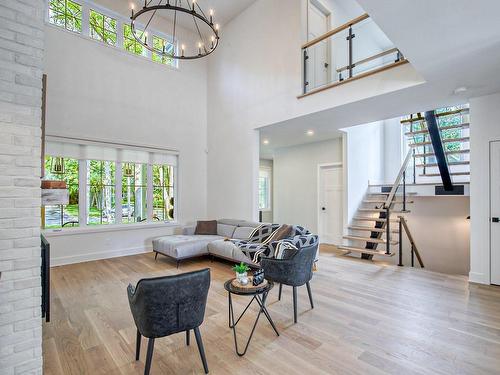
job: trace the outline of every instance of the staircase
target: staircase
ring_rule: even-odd
[[[406,190],[406,170],[413,155],[412,149],[407,154],[394,185],[390,186],[382,186],[379,192],[367,192],[351,223],[348,227],[348,234],[342,237],[343,239],[349,241],[349,245],[342,245],[337,248],[344,250],[346,254],[353,253],[359,253],[363,259],[372,259],[374,255],[389,257],[395,256],[396,252],[392,250],[395,245],[399,245],[402,240],[402,232],[404,218],[404,214],[408,213],[408,205],[412,205],[413,201],[409,199]],[[402,247],[398,246],[400,257],[400,265],[402,262],[401,255]]]
[[[435,111],[438,129],[443,150],[445,155],[450,175],[453,183],[468,183],[470,180],[470,153],[469,110],[468,105],[442,108]],[[413,174],[412,178],[414,184],[433,183],[441,183],[441,174],[439,170],[439,164],[436,158],[432,144],[431,135],[425,117],[422,113],[416,113],[408,116],[402,119],[401,123],[404,128],[405,141],[408,147],[413,150]]]

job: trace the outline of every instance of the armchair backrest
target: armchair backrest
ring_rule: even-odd
[[[144,336],[150,338],[156,338],[196,328],[203,322],[208,292],[210,284],[210,269],[205,269],[198,271],[170,276],[146,279],[141,279],[137,284],[136,288],[129,286],[128,292],[129,302],[133,317],[139,332]]]
[[[296,271],[295,275],[295,281],[298,285],[302,285],[311,280],[313,275],[313,271],[312,270],[314,261],[317,253],[318,243],[300,248],[298,252],[293,257],[290,261],[295,264]]]

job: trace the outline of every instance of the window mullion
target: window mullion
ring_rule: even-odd
[[[147,199],[147,221],[152,221],[153,213],[153,179],[152,164],[148,163],[147,166],[147,191],[146,195]]]
[[[121,224],[122,222],[122,176],[123,178],[122,171],[122,162],[116,162],[115,173],[115,224]]]
[[[87,185],[88,169],[86,160],[78,160],[79,166],[79,226],[83,227],[87,226],[88,198],[87,195]]]
[[[82,35],[86,36],[90,36],[90,9],[89,5],[85,2],[81,2],[82,6]]]

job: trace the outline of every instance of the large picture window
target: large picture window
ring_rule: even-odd
[[[96,225],[111,224],[115,222],[115,163],[110,161],[91,160],[87,162],[87,225]]]
[[[80,33],[82,30],[82,6],[78,3],[74,1],[68,0],[49,0],[49,22],[57,26],[67,29],[67,30]]]
[[[152,169],[153,175],[153,220],[164,221],[170,221],[174,219],[174,167],[169,165],[153,165]]]
[[[69,193],[69,203],[66,205],[45,206],[45,217],[44,215],[45,228],[57,228],[79,226],[79,164],[77,159],[47,156],[45,159],[45,179],[54,180],[61,180],[66,182]]]
[[[89,22],[90,34],[91,38],[102,41],[110,45],[116,45],[117,37],[117,27],[116,19],[107,16],[103,14],[91,9],[89,17]]]
[[[147,220],[147,164],[129,163],[124,163],[122,166],[122,223],[128,223],[141,222]]]

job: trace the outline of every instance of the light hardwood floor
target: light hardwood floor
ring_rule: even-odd
[[[201,329],[211,374],[500,374],[500,288],[468,285],[466,278],[445,275],[407,267],[403,268],[341,257],[324,250],[311,284],[316,309],[310,310],[305,287],[299,290],[299,322],[293,325],[291,288],[284,287],[282,301],[277,301],[277,288],[271,291],[269,298],[269,310],[281,335],[277,338],[265,319],[260,320],[247,355],[241,359],[235,354],[232,333],[228,326],[227,294],[223,288],[223,282],[232,276],[229,263],[200,259],[182,263],[179,270],[163,256],[155,262],[153,253],[52,268],[52,322],[43,325],[44,375],[97,374],[143,374],[145,350],[144,339],[139,363],[134,361],[135,329],[126,298],[127,283],[135,283],[141,278],[172,274],[210,267],[212,279],[205,319]],[[156,341],[151,374],[204,374],[196,345],[186,346],[184,333]],[[241,334],[248,335],[255,310],[242,321]],[[240,310],[249,299],[239,296],[235,302]]]

